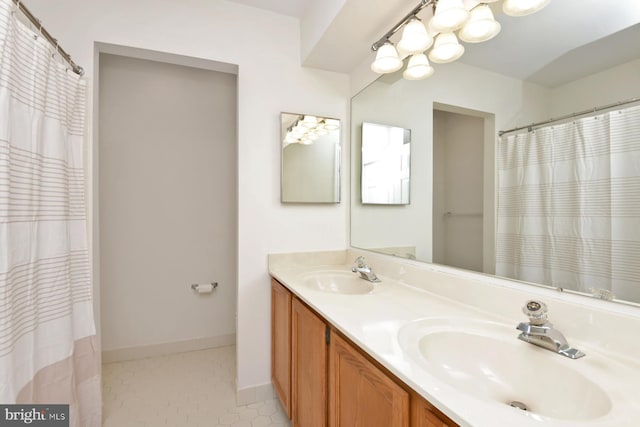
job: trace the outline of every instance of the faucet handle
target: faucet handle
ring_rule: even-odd
[[[522,310],[524,314],[528,316],[532,325],[542,325],[547,322],[547,314],[548,310],[546,304],[540,301],[530,300],[525,305]]]
[[[358,256],[354,262],[354,266],[358,268],[362,268],[366,267],[366,261],[364,257],[365,256]]]

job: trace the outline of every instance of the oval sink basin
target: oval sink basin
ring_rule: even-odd
[[[507,404],[519,409],[526,409],[530,414],[562,420],[586,421],[606,415],[611,409],[611,401],[606,393],[586,376],[578,372],[580,361],[574,361],[518,340],[516,331],[496,323],[471,321],[455,321],[451,319],[426,319],[404,326],[399,333],[400,344],[410,357],[435,377],[476,398],[494,403]]]
[[[374,290],[374,284],[362,279],[354,273],[343,271],[328,271],[311,274],[305,277],[304,280],[305,285],[320,291],[347,295],[368,294]]]

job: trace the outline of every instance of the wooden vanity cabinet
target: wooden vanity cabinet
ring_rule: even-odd
[[[298,299],[294,297],[292,305],[292,423],[293,427],[327,427],[327,353],[329,328],[324,321]]]
[[[409,393],[400,386],[368,360],[354,346],[333,332],[330,339],[329,362],[329,427],[409,427]]]
[[[272,311],[272,382],[279,398],[294,427],[456,427],[454,423],[345,337],[336,332],[324,319],[298,299],[284,286],[272,278],[271,285]]]
[[[275,391],[279,398],[288,417],[291,418],[291,325],[292,295],[290,291],[274,279],[271,279],[271,331],[272,335],[271,362],[271,373],[272,381]]]

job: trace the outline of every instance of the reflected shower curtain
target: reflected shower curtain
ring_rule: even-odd
[[[497,275],[591,293],[603,290],[611,292],[619,299],[640,301],[640,107],[636,106],[542,128],[530,132],[500,137],[498,158],[499,178],[496,265]],[[603,297],[611,296],[601,292]]]
[[[19,14],[11,0],[0,0],[0,403],[70,404],[70,419],[73,426],[99,426],[101,422],[100,377],[98,351],[92,307],[92,293],[88,253],[84,190],[83,154],[86,86],[85,80],[68,70],[54,54],[54,48],[18,20]]]

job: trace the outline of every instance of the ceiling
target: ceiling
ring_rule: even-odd
[[[233,2],[274,12],[285,15],[301,18],[303,15],[308,3],[314,0],[229,0]]]
[[[524,79],[549,87],[554,87],[616,65],[640,58],[640,0],[553,0],[546,8],[536,14],[517,18],[504,15],[500,8],[500,3],[492,3],[495,17],[503,26],[500,34],[488,42],[477,44],[465,44],[465,55],[458,61],[516,78]],[[303,60],[303,65],[339,72],[350,73],[364,62],[372,61],[374,56],[369,47],[418,4],[419,0],[344,0],[344,4],[324,34]],[[239,3],[301,18],[309,3],[327,0],[231,0]],[[435,64],[436,71],[447,64]],[[429,8],[422,13],[430,14]]]

